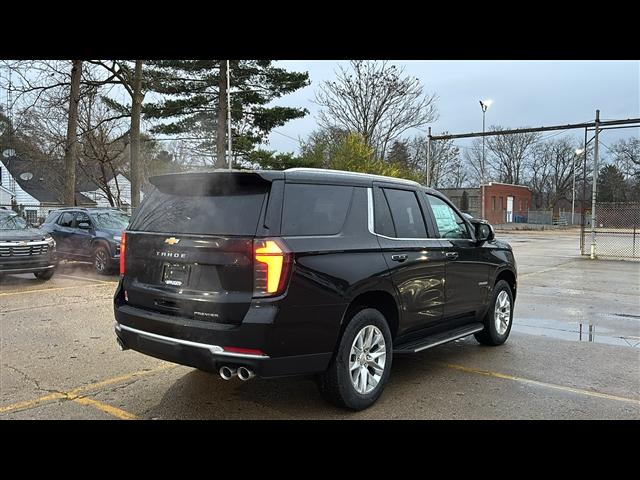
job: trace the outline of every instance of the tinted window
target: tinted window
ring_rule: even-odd
[[[441,238],[471,238],[465,222],[448,204],[439,198],[426,194],[427,198],[434,215],[439,233]]]
[[[99,228],[108,229],[117,229],[121,230],[126,228],[129,222],[129,217],[126,213],[117,211],[107,211],[103,212],[93,212],[91,216]]]
[[[53,211],[55,212],[50,212],[46,219],[44,223],[54,223],[56,220],[59,214],[59,212],[57,212]]]
[[[396,237],[401,238],[427,238],[427,234],[421,210],[415,193],[411,191],[391,189],[384,189],[387,200],[391,211],[392,217],[396,232]]]
[[[374,231],[379,234],[391,237],[395,237],[396,235],[391,216],[391,213],[386,199],[383,192],[380,188],[374,188],[374,221],[375,219]]]
[[[87,223],[91,224],[91,222],[87,213],[83,212],[78,212],[76,215],[76,222],[75,226],[77,227],[80,223]]]
[[[71,227],[73,222],[74,216],[75,215],[71,212],[64,212],[61,216],[58,222],[59,225],[65,227]]]
[[[239,187],[226,193],[198,195],[193,195],[174,193],[166,193],[156,188],[143,201],[132,221],[131,230],[168,233],[241,235],[255,235],[262,206],[266,193],[266,185]]]
[[[350,205],[354,187],[302,184],[286,184],[285,189],[282,225],[282,235],[332,235],[340,232],[345,221]]]

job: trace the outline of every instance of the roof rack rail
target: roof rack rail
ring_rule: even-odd
[[[358,172],[354,172],[339,170],[317,168],[299,167],[295,167],[284,170],[286,172],[298,172],[321,173],[349,176],[353,176],[376,179],[387,181],[400,182],[418,186],[421,184],[413,180],[366,173]]]

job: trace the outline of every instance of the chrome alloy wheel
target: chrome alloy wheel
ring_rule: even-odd
[[[95,267],[98,272],[104,272],[107,267],[108,260],[107,257],[106,253],[102,250],[98,250],[95,254]]]
[[[496,331],[500,335],[504,335],[508,329],[511,318],[511,305],[509,296],[507,292],[503,290],[498,295],[495,304],[494,319]]]
[[[352,384],[356,391],[361,394],[367,394],[374,390],[380,381],[384,372],[386,360],[386,347],[384,337],[382,333],[376,326],[368,325],[361,329],[355,338],[350,351],[349,360],[349,370]]]

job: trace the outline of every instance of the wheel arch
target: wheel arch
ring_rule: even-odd
[[[509,285],[511,289],[513,300],[515,301],[517,290],[517,276],[515,272],[511,269],[505,267],[497,272],[495,278],[494,282],[494,286],[501,280],[506,281]]]
[[[338,340],[341,338],[345,328],[351,318],[359,311],[366,308],[373,308],[381,312],[387,321],[393,339],[395,337],[398,330],[400,319],[400,310],[394,294],[383,288],[379,288],[361,292],[353,297],[344,312],[341,320],[340,329]]]

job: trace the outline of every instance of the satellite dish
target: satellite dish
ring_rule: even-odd
[[[32,179],[33,177],[33,173],[29,172],[23,172],[20,176],[21,179],[27,181]]]
[[[9,158],[15,156],[15,150],[12,148],[8,148],[3,151],[3,155],[5,158]]]

